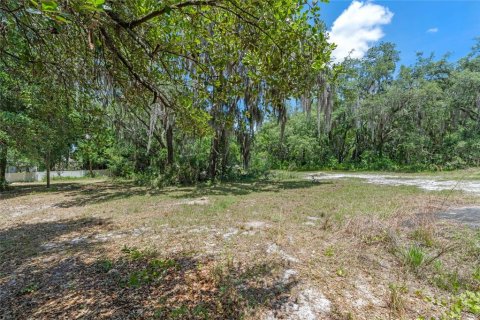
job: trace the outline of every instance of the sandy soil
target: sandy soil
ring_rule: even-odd
[[[414,186],[425,190],[434,191],[441,191],[445,190],[456,191],[462,191],[474,193],[480,195],[480,181],[443,180],[439,178],[410,177],[406,177],[394,175],[347,173],[315,173],[310,175],[306,178],[319,181],[326,180],[331,180],[349,178],[355,178],[364,180],[368,183],[380,185],[405,186]]]

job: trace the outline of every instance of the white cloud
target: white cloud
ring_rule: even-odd
[[[435,33],[439,31],[440,30],[436,27],[432,28],[431,28],[426,31],[428,33]]]
[[[362,58],[371,45],[375,42],[381,39],[384,35],[381,27],[390,23],[394,14],[386,7],[370,2],[363,2],[355,0],[350,5],[334,22],[330,32],[330,41],[336,44],[337,48],[333,51],[332,56],[335,62],[340,62],[349,55],[353,58]]]

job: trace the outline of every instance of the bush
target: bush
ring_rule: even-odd
[[[0,181],[0,191],[2,191],[7,190],[9,185],[7,181]]]

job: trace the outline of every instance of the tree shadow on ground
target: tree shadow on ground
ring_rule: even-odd
[[[161,193],[161,190],[144,187],[136,185],[132,182],[110,182],[108,183],[101,183],[89,186],[86,186],[75,192],[68,194],[69,199],[56,204],[56,207],[67,208],[108,202],[123,199],[125,199],[136,196],[151,195],[155,195]]]
[[[65,192],[77,190],[81,189],[82,184],[78,182],[64,182],[60,183],[53,183],[50,188],[47,188],[45,184],[35,183],[22,184],[20,185],[18,184],[11,186],[5,191],[0,192],[0,200],[5,199],[10,199],[29,195],[34,194],[39,194],[61,192]]]
[[[54,205],[57,207],[67,208],[75,206],[82,206],[90,204],[101,203],[131,197],[138,195],[157,194],[162,190],[151,189],[136,185],[130,181],[94,181],[90,183],[83,182],[55,183],[48,189],[45,185],[35,184],[19,185],[11,186],[9,190],[0,194],[0,200],[5,200],[30,195],[54,193],[68,197],[68,199]]]
[[[280,192],[285,190],[298,189],[304,189],[332,183],[327,181],[323,182],[314,182],[306,180],[299,180],[279,181],[271,180],[261,180],[253,182],[225,182],[212,185],[202,184],[191,186],[167,187],[163,189],[156,189],[144,187],[136,185],[132,182],[110,182],[97,182],[90,184],[86,184],[72,183],[57,185],[51,191],[41,186],[15,186],[14,189],[2,197],[3,199],[16,197],[29,194],[55,191],[61,193],[66,196],[65,200],[55,204],[55,207],[66,208],[82,206],[101,203],[130,198],[135,196],[154,195],[162,194],[172,198],[193,198],[205,196],[228,195],[240,196],[252,193],[269,192]]]
[[[268,180],[248,183],[236,182],[227,182],[211,185],[201,184],[194,186],[189,186],[169,187],[162,189],[155,189],[137,186],[132,183],[112,184],[97,185],[90,188],[85,188],[70,195],[70,199],[57,204],[56,207],[66,208],[101,203],[128,198],[136,196],[151,195],[157,195],[162,194],[172,198],[182,199],[189,198],[195,198],[204,196],[225,195],[223,196],[232,195],[236,196],[264,192],[280,192],[284,190],[295,189],[304,189],[326,184],[331,184],[331,182],[314,182],[306,180],[278,181],[272,181]]]
[[[3,275],[14,271],[19,265],[23,265],[31,259],[64,250],[70,250],[71,252],[92,250],[96,244],[87,238],[102,229],[108,228],[110,222],[104,219],[92,218],[83,218],[72,220],[64,220],[20,225],[7,229],[0,230],[0,281]],[[83,237],[78,238],[79,234]]]
[[[107,259],[101,250],[96,250],[90,245],[84,245],[81,250],[74,251],[71,247],[64,246],[57,250],[41,252],[41,259],[27,259],[36,256],[30,253],[18,252],[18,257],[14,257],[14,252],[10,252],[8,257],[16,262],[16,269],[12,272],[1,268],[0,314],[2,319],[78,319],[241,319],[246,311],[262,307],[270,309],[274,309],[287,301],[291,290],[297,284],[295,281],[285,282],[274,278],[272,271],[279,266],[271,263],[258,264],[249,267],[219,265],[210,257],[199,258],[180,253],[174,256],[162,257],[156,252],[125,248],[113,258]],[[46,231],[58,235],[65,227],[47,226],[43,224],[38,226],[38,230],[24,226],[2,232],[2,240],[9,234],[18,235],[27,232],[36,233]],[[37,240],[37,236],[28,236],[20,239],[21,245]],[[86,223],[80,220],[71,223],[72,229]]]
[[[230,195],[247,195],[251,193],[271,192],[275,193],[295,189],[306,189],[321,185],[328,185],[333,183],[329,181],[315,182],[307,180],[274,181],[270,180],[266,180],[264,181],[260,181],[248,183],[234,182],[224,183],[211,186],[205,186],[201,185],[194,188],[179,195],[174,195],[175,198],[192,198],[205,196]]]

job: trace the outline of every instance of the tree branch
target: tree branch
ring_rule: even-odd
[[[172,105],[168,101],[164,95],[151,83],[146,79],[134,70],[132,65],[122,54],[115,45],[113,40],[103,27],[99,29],[101,33],[105,39],[105,42],[107,46],[117,57],[127,69],[130,74],[140,83],[148,90],[157,95],[161,102],[166,106],[172,108]]]
[[[194,6],[215,6],[218,0],[191,0],[183,2],[170,6],[166,6],[161,9],[153,11],[146,15],[141,18],[134,20],[128,22],[123,20],[115,13],[111,11],[107,11],[107,14],[120,25],[123,27],[130,29],[137,27],[146,22],[169,12],[172,10],[180,9],[185,7]]]

